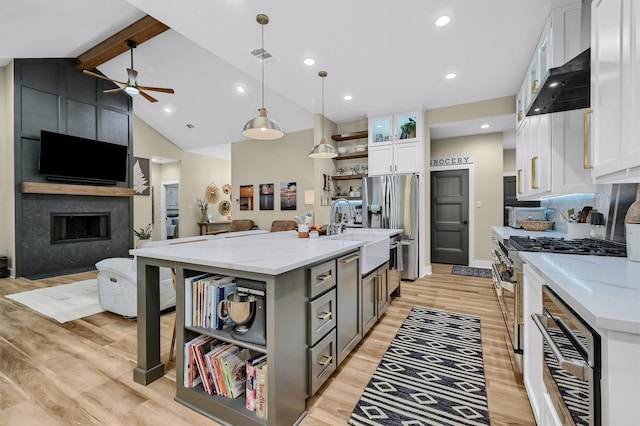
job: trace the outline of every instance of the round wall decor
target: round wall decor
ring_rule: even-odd
[[[223,190],[224,194],[230,194],[231,190],[231,185],[229,184],[224,184],[223,186]]]
[[[212,184],[207,187],[206,192],[206,197],[207,201],[211,203],[215,203],[218,201],[219,197],[219,188],[214,184]]]
[[[226,216],[227,215],[230,213],[231,205],[229,201],[228,200],[224,200],[220,202],[219,207],[219,211],[221,214]]]

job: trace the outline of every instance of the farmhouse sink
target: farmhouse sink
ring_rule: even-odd
[[[363,276],[389,260],[390,244],[390,239],[387,232],[366,232],[368,231],[349,232],[342,234],[328,236],[324,238],[347,240],[365,242],[361,249],[360,270]]]

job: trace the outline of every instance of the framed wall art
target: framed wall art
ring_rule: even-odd
[[[240,195],[239,200],[240,206],[240,210],[243,211],[253,210],[253,206],[254,202],[253,200],[254,192],[254,185],[240,185]]]
[[[287,182],[285,183],[280,183],[280,210],[297,210],[297,187],[296,182]]]
[[[260,210],[274,210],[274,183],[265,183],[259,185],[259,202]]]

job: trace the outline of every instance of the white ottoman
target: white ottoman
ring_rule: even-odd
[[[95,264],[98,271],[99,302],[103,309],[127,317],[137,317],[137,280],[136,263],[134,259],[124,258],[107,258]],[[176,305],[176,295],[172,280],[171,270],[167,268],[160,268],[160,309],[163,310]]]

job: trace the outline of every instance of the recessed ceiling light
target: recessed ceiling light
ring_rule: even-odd
[[[304,60],[304,64],[308,66],[314,65],[315,64],[315,60],[311,58],[308,58]]]
[[[351,95],[346,95],[342,98],[347,101],[348,101],[353,99]]]
[[[169,107],[165,107],[164,110],[165,112],[170,114],[171,112],[172,114],[172,109]]]
[[[490,127],[491,126],[487,123],[485,123],[480,126],[482,129],[486,129]]]
[[[450,18],[447,16],[441,16],[436,20],[435,24],[440,27],[447,25],[450,21]]]
[[[243,86],[239,85],[236,88],[237,92],[239,93],[243,93],[245,92],[245,88]]]
[[[446,79],[452,79],[456,78],[457,75],[454,73],[450,73],[445,76]]]

